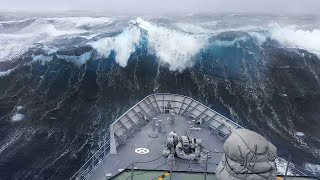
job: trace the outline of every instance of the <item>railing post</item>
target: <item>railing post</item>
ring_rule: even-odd
[[[287,174],[290,162],[291,155],[289,155],[287,163],[286,172],[285,170],[284,180],[288,179],[287,178]]]
[[[95,156],[93,154],[92,158],[92,162],[91,167],[92,165],[92,172],[94,169],[94,158]]]
[[[296,175],[295,170],[294,164],[292,162],[292,167],[291,165],[293,176],[295,176]]]
[[[206,160],[205,169],[204,180],[206,180],[207,176],[207,172],[208,162],[208,155],[206,152]]]
[[[105,158],[106,154],[106,141],[103,148],[103,160]]]
[[[172,180],[172,173],[173,165],[174,155],[173,151],[174,153],[174,151],[173,150],[171,151],[172,153],[171,165],[170,170],[170,180]]]
[[[134,172],[134,163],[132,163],[131,176],[131,180],[133,180]]]

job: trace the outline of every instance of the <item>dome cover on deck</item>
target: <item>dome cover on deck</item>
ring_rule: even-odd
[[[232,133],[224,143],[224,155],[216,170],[217,177],[221,180],[233,179],[234,180],[255,179],[253,180],[276,179],[276,170],[275,159],[277,150],[275,146],[269,142],[263,137],[255,132],[245,129],[235,129]]]

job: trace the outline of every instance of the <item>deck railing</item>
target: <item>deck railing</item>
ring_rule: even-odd
[[[91,174],[103,161],[108,155],[110,150],[110,144],[109,140],[96,152],[95,152],[93,156],[85,162],[83,166],[69,179],[72,180],[84,180],[88,178]]]
[[[150,114],[154,109],[159,113],[165,113],[165,104],[169,102],[173,102],[173,108],[175,108],[177,102],[181,103],[179,110],[179,112],[174,112],[175,113],[181,115],[185,114],[186,111],[189,111],[190,115],[196,115],[192,113],[195,111],[202,111],[197,108],[201,107],[205,109],[197,116],[207,115],[205,116],[209,117],[211,116],[205,113],[206,109],[207,110],[214,113],[214,117],[216,115],[222,118],[218,119],[213,119],[218,122],[219,122],[229,129],[228,130],[230,135],[232,129],[240,128],[244,128],[242,126],[236,123],[214,110],[194,99],[187,96],[177,94],[165,93],[154,93],[156,94],[151,94],[147,96],[141,100],[129,109],[113,122],[110,126],[110,138],[111,154],[116,154],[116,138],[115,138],[117,130],[124,129],[125,133],[121,133],[117,135],[118,137],[126,133],[126,131],[129,131],[129,128],[133,128],[138,125],[132,119],[132,123],[128,123],[126,127],[121,120],[123,117],[131,119],[132,117],[128,116],[129,112],[133,112],[133,114],[138,115],[140,113],[146,116],[150,116]],[[118,122],[120,122],[120,126],[115,127]],[[142,107],[142,103],[144,103],[146,107]],[[198,105],[192,106],[191,104],[195,103]],[[141,110],[135,110],[136,107]],[[182,106],[187,105],[186,108]],[[150,110],[148,112],[145,108]],[[128,137],[125,134],[124,137]],[[156,105],[153,104],[154,101]],[[228,134],[223,134],[227,136]],[[187,103],[186,101],[190,101]],[[180,112],[181,108],[182,112]],[[216,130],[220,131],[219,129]]]

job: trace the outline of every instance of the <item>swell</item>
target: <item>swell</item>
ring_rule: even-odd
[[[228,46],[232,45],[237,41],[244,41],[253,39],[257,46],[261,46],[268,41],[275,41],[280,45],[286,48],[294,48],[303,49],[315,54],[319,55],[320,49],[320,44],[316,41],[320,38],[319,29],[306,30],[300,29],[296,26],[281,26],[276,23],[265,26],[251,26],[235,28],[229,28],[213,30],[203,29],[207,23],[202,23],[196,25],[181,23],[171,23],[168,20],[168,27],[164,25],[161,26],[153,22],[146,21],[140,18],[128,22],[128,20],[117,20],[110,18],[101,17],[97,18],[81,17],[72,17],[68,18],[45,18],[33,19],[7,23],[16,28],[20,31],[11,33],[0,32],[0,40],[3,44],[7,43],[9,46],[3,46],[0,52],[0,63],[4,64],[21,57],[30,50],[35,49],[41,49],[48,54],[54,53],[59,50],[65,51],[73,47],[90,46],[103,58],[107,58],[110,55],[111,51],[115,52],[117,62],[122,66],[126,66],[128,60],[131,54],[140,49],[145,49],[150,54],[157,56],[158,60],[163,64],[169,65],[170,69],[180,71],[192,66],[194,57],[211,46]],[[216,43],[211,40],[216,38]],[[85,62],[78,62],[78,65]],[[23,27],[19,27],[25,24],[27,24]],[[236,37],[233,35],[239,33]]]

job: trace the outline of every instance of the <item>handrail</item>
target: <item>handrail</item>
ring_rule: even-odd
[[[164,95],[168,94],[171,95],[180,96],[182,97],[192,99],[190,100],[194,101],[208,109],[212,110],[213,111],[217,114],[225,119],[229,120],[228,121],[227,123],[231,123],[238,127],[244,128],[243,127],[235,122],[224,116],[218,112],[212,109],[200,102],[188,96],[178,94],[164,93],[155,93],[150,95],[149,95],[145,98],[143,100],[152,95],[158,95],[156,94]]]
[[[108,155],[110,150],[110,142],[108,139],[104,145],[87,160],[70,179],[71,180],[83,180],[89,177],[91,174],[101,163]]]
[[[224,116],[218,112],[212,109],[198,101],[190,97],[183,95],[178,94],[164,93],[153,93],[155,94],[151,94],[147,96],[138,102],[130,108],[114,121],[111,125],[113,125],[120,119],[137,105],[139,104],[149,97],[155,95],[168,95],[179,96],[190,99],[191,100],[196,102],[202,106],[213,111],[217,114],[225,119],[229,120],[228,121],[227,123],[231,123],[238,127],[244,128],[243,127],[235,122],[234,122],[228,118]]]
[[[161,96],[168,95],[177,96],[181,97],[185,99],[189,99],[193,102],[195,102],[207,109],[211,110],[212,111],[216,114],[222,117],[220,120],[222,124],[227,127],[230,132],[232,131],[232,125],[236,127],[234,128],[243,128],[243,127],[235,122],[224,116],[218,112],[212,109],[198,101],[190,97],[184,95],[167,93],[153,93],[155,94],[151,94],[145,97],[130,108],[115,120],[110,126],[110,139],[111,153],[117,154],[116,153],[116,145],[114,136],[116,129],[113,128],[114,125],[122,119],[120,118],[122,118],[128,114],[128,112],[129,112],[148,98],[152,96],[160,95]],[[156,99],[155,101],[157,101]]]

